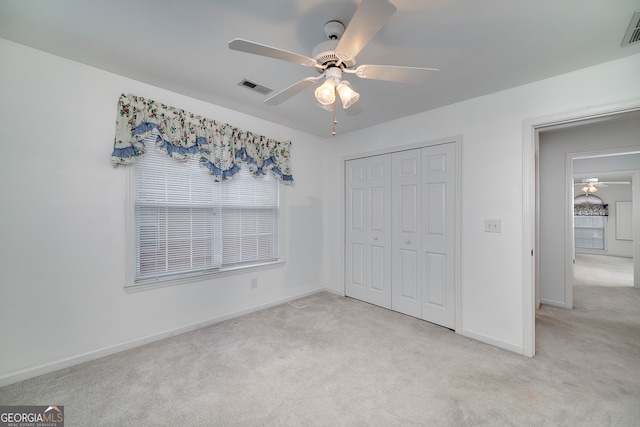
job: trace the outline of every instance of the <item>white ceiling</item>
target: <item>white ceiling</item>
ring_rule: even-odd
[[[244,78],[279,91],[306,77],[317,75],[313,69],[291,63],[229,50],[227,44],[232,38],[243,38],[309,56],[314,46],[325,39],[322,26],[329,20],[339,20],[347,25],[360,0],[98,0],[0,0],[0,37],[128,77],[323,137],[331,136],[332,114],[317,107],[311,88],[278,106],[263,105],[266,97],[237,85]],[[337,132],[342,134],[383,122],[631,55],[640,53],[640,43],[622,48],[621,43],[634,11],[640,8],[640,0],[390,0],[399,10],[357,57],[358,63],[440,68],[439,77],[433,82],[424,86],[360,79],[350,74],[347,78],[361,95],[362,114],[347,117],[339,110]]]

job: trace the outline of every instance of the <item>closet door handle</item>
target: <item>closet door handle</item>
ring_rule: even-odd
[[[408,239],[406,240],[405,241],[406,244],[410,244],[411,242],[412,241]]]
[[[374,236],[373,239],[374,240],[378,241],[376,240],[378,240],[378,236]]]

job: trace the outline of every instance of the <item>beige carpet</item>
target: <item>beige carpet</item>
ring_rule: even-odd
[[[0,405],[65,405],[66,426],[529,426],[637,426],[640,415],[640,292],[634,288],[576,287],[574,294],[575,310],[543,306],[537,315],[537,357],[528,358],[457,335],[447,329],[355,300],[325,292],[71,368],[0,388]]]
[[[600,255],[584,254],[576,254],[576,262],[574,270],[574,286],[596,286],[619,287],[629,287],[633,286],[633,259],[621,257]]]

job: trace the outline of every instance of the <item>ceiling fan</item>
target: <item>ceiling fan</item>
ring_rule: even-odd
[[[234,39],[229,42],[230,49],[291,62],[316,69],[319,75],[303,79],[263,101],[268,105],[278,105],[309,87],[316,85],[320,80],[325,79],[315,92],[316,99],[322,107],[334,112],[334,127],[333,132],[335,136],[335,112],[336,98],[339,97],[343,107],[350,116],[361,111],[357,102],[360,96],[343,77],[346,74],[353,74],[360,78],[367,79],[419,84],[425,83],[438,72],[438,69],[387,65],[360,65],[356,67],[356,57],[361,51],[386,23],[397,10],[395,6],[387,0],[362,0],[346,29],[342,22],[336,20],[327,22],[324,26],[324,32],[328,39],[320,43],[314,48],[310,57],[243,39]]]
[[[581,191],[587,194],[594,193],[598,191],[598,187],[607,187],[608,185],[631,184],[629,181],[619,181],[603,182],[598,180],[598,178],[588,178],[580,180],[582,182],[574,182],[574,186],[582,186]]]

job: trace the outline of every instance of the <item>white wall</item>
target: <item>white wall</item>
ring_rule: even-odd
[[[0,39],[0,124],[2,143],[0,237],[0,385],[109,353],[213,320],[318,290],[324,287],[322,264],[323,222],[322,197],[322,141],[318,138],[233,111],[76,63]],[[285,186],[286,244],[287,264],[280,268],[134,293],[125,293],[125,167],[113,168],[110,163],[114,135],[117,99],[121,93],[132,93],[278,139],[293,141],[292,158],[295,186]],[[257,277],[259,285],[255,291],[250,288],[250,277]]]
[[[563,307],[571,305],[566,293],[565,281],[567,265],[565,253],[572,249],[566,247],[566,207],[567,200],[565,183],[566,179],[566,157],[568,153],[581,153],[636,146],[640,145],[640,118],[631,118],[624,120],[616,120],[563,129],[541,132],[539,156],[540,194],[539,287],[540,300],[545,303]]]
[[[462,174],[461,323],[458,329],[459,333],[521,353],[524,347],[523,320],[523,252],[530,252],[523,249],[523,121],[568,112],[580,111],[590,107],[610,104],[640,97],[640,54],[623,59],[444,107],[356,132],[338,136],[326,144],[327,170],[325,174],[326,222],[325,266],[329,284],[342,291],[343,268],[335,268],[341,265],[343,238],[341,223],[343,193],[341,189],[342,157],[384,148],[462,135]],[[501,234],[483,232],[483,220],[489,218],[502,220]]]
[[[640,166],[640,153],[634,153],[621,155],[592,157],[575,159],[573,163],[573,169],[574,175],[579,175],[583,176],[595,173],[605,173],[619,171],[624,171],[637,170]],[[611,180],[607,175],[618,176],[622,174],[618,173],[614,173],[603,176],[605,181]],[[600,141],[600,145],[606,148],[609,148],[608,140],[606,141]],[[577,135],[581,138],[584,137],[592,139],[593,135]],[[635,140],[636,145],[640,145],[640,136]],[[613,132],[618,133],[618,126],[614,126]],[[636,120],[640,115],[636,114]],[[628,122],[626,126],[631,125]]]
[[[615,256],[633,258],[633,240],[620,240],[616,238],[616,202],[628,202],[632,200],[632,193],[630,185],[617,185],[605,188],[601,188],[598,193],[608,204],[609,215],[607,218],[607,224],[605,230],[606,249],[604,254]],[[639,223],[636,227],[640,225]]]

